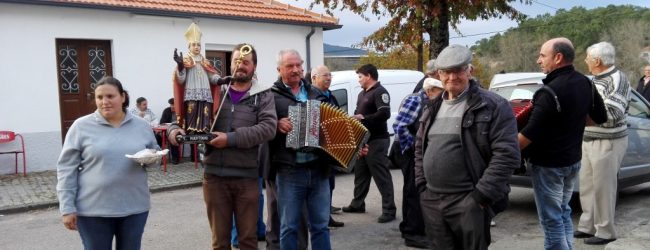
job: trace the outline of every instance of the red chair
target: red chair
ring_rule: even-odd
[[[21,150],[5,151],[0,151],[0,154],[14,154],[15,158],[15,173],[18,174],[18,167],[17,162],[18,164],[17,155],[22,153],[23,157],[23,175],[26,176],[26,158],[24,140],[22,136],[22,135],[15,133],[11,131],[0,131],[0,144],[13,142],[16,138],[16,137],[20,137]]]

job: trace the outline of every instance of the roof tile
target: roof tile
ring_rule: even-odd
[[[274,21],[302,23],[319,25],[332,26],[338,25],[338,19],[330,16],[324,15],[273,0],[45,0],[49,2],[73,4],[76,5],[93,7],[94,6],[101,6],[121,8],[131,8],[147,10],[154,10],[188,14],[194,13],[198,14],[211,15],[215,17],[238,17]]]

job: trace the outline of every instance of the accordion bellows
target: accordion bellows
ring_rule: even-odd
[[[320,148],[337,161],[345,171],[351,171],[352,167],[358,156],[358,153],[368,140],[370,134],[363,124],[351,117],[344,111],[330,104],[321,102],[316,100],[310,100],[303,104],[289,107],[289,116],[293,126],[292,130],[287,136],[286,146],[289,148],[299,149]]]

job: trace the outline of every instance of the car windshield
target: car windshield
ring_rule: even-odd
[[[506,99],[510,101],[517,99],[532,99],[533,95],[542,85],[536,84],[527,84],[525,85],[510,86],[491,89],[491,91],[498,94]]]

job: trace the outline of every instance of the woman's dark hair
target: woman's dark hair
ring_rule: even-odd
[[[97,83],[95,87],[98,87],[102,85],[111,85],[117,88],[119,93],[124,95],[125,96],[125,100],[122,106],[122,110],[126,113],[126,110],[129,105],[129,96],[127,91],[123,89],[121,82],[117,79],[111,76],[104,76],[104,77],[100,79]]]

